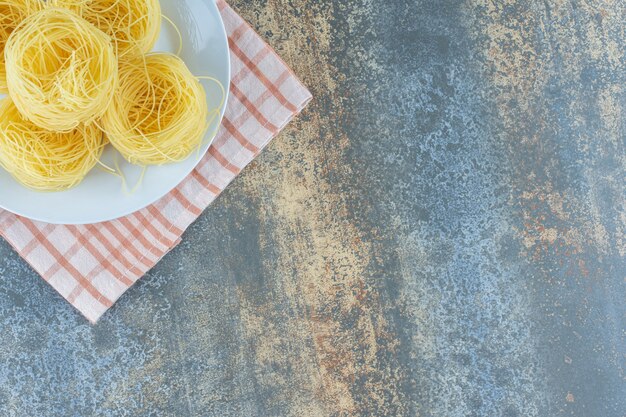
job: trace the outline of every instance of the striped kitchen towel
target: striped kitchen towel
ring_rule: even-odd
[[[222,0],[217,0],[229,39],[232,70],[231,93],[221,128],[209,151],[196,168],[178,187],[155,204],[123,218],[108,222],[82,226],[54,225],[34,221],[0,210],[0,233],[31,266],[56,290],[91,322],[95,323],[120,296],[149,270],[156,265],[165,254],[178,244],[184,231],[293,117],[301,111],[311,99],[310,93],[280,58],[237,13]]]

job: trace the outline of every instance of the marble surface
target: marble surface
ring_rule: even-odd
[[[626,413],[626,272],[625,125],[624,120],[626,69],[625,7],[621,1],[359,0],[233,0],[232,4],[308,84],[316,99],[188,230],[182,243],[109,311],[96,326],[91,326],[26,265],[4,242],[0,248],[0,416],[438,416],[533,416],[624,417]]]

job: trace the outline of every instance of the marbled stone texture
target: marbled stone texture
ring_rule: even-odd
[[[624,114],[626,103],[626,4],[616,0],[437,0],[233,0],[232,4],[308,84],[316,99],[198,220],[178,247],[92,327],[3,243],[0,253],[0,416],[69,416],[275,416],[624,417],[626,413],[626,140]]]

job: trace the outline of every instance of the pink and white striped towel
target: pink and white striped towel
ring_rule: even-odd
[[[231,93],[221,128],[209,151],[196,168],[178,187],[156,203],[131,215],[110,222],[81,226],[53,225],[34,221],[0,210],[0,233],[31,266],[56,290],[91,322],[95,323],[120,296],[158,262],[169,251],[180,242],[181,236],[186,229],[292,118],[302,110],[311,99],[310,93],[280,58],[237,13],[222,0],[217,2],[224,21],[229,40],[232,69]]]

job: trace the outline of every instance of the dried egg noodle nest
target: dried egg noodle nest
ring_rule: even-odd
[[[70,9],[91,23],[111,37],[116,47],[116,51],[119,57],[123,57],[129,54],[140,54],[149,52],[154,46],[160,34],[161,18],[161,8],[158,0],[54,0],[53,4]]]
[[[78,185],[96,164],[101,156],[105,143],[103,132],[94,124],[90,125],[80,125],[72,131],[65,133],[47,131],[39,127],[22,117],[11,99],[7,98],[0,101],[0,165],[18,181],[29,188],[40,191],[61,191]]]
[[[19,111],[29,120],[43,128],[54,131],[71,131],[80,124],[93,122],[105,112],[111,101],[118,79],[118,62],[110,37],[85,20],[68,10],[49,6],[25,19],[9,38],[5,48],[7,80],[10,95]]]
[[[4,51],[6,43],[10,35],[15,29],[26,17],[42,8],[43,4],[40,0],[0,0],[0,93],[7,93],[6,76],[6,71],[4,57]]]
[[[120,61],[120,84],[114,95],[113,102],[101,120],[101,126],[113,146],[131,163],[142,165],[157,165],[184,160],[195,150],[200,147],[208,126],[208,111],[205,92],[201,84],[188,69],[182,60],[176,56],[163,53],[156,53],[126,61]]]

